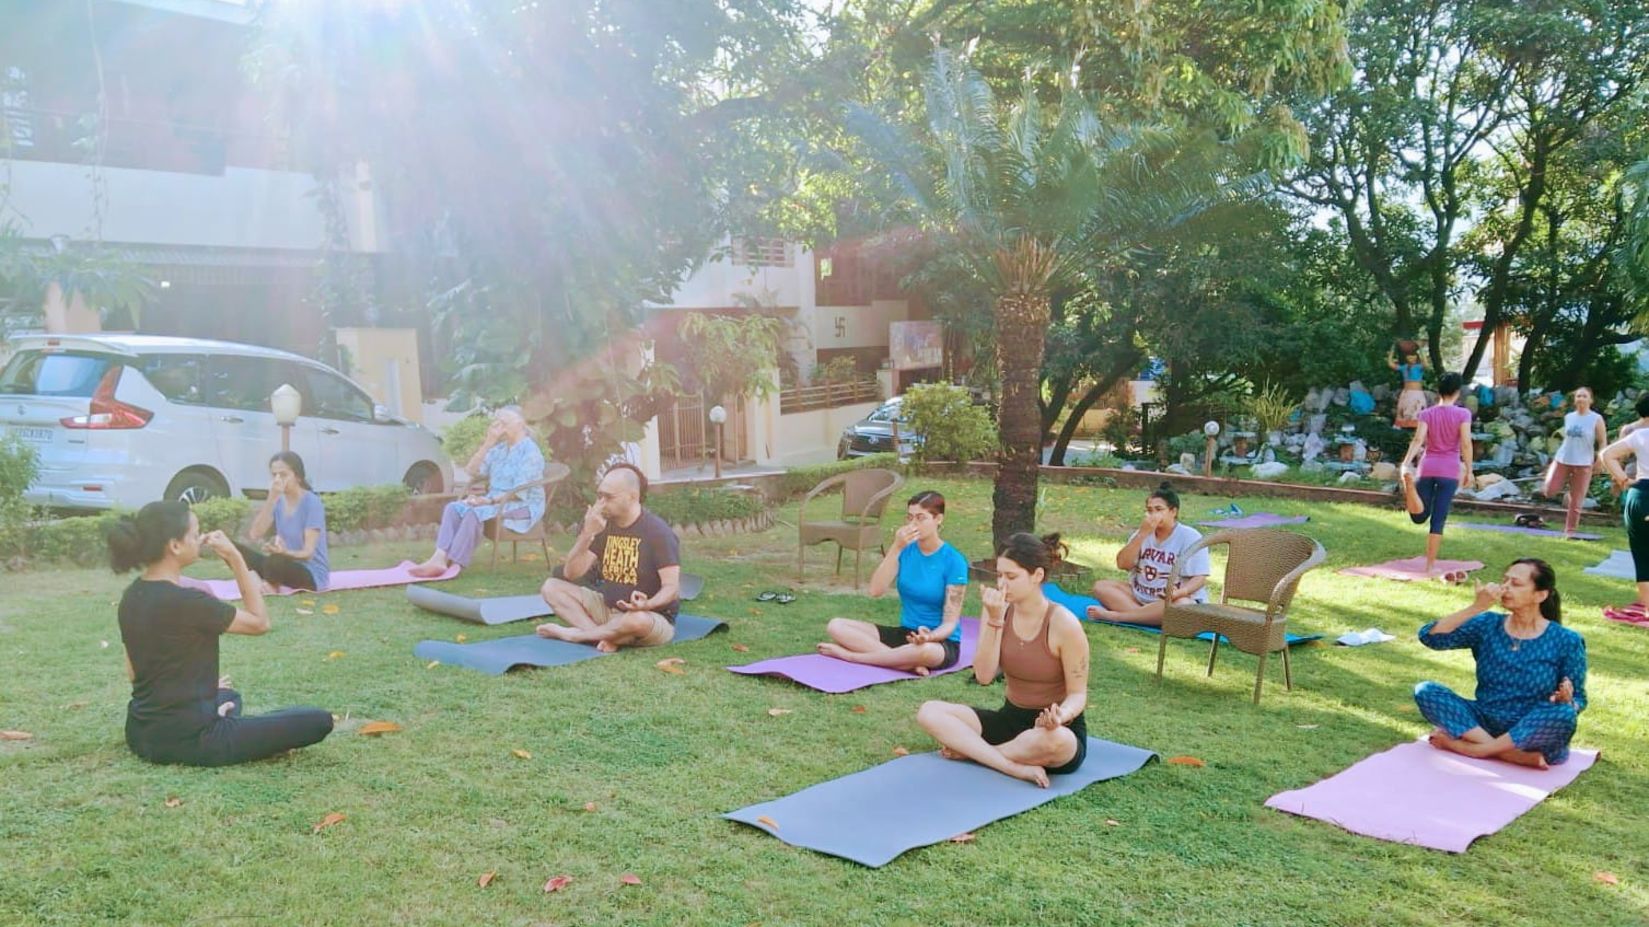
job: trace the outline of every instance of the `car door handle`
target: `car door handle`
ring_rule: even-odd
[[[244,419],[237,416],[227,416],[221,416],[220,421],[224,422],[237,424],[244,423]]]
[[[321,434],[332,435],[340,434],[342,430],[330,427],[323,427],[321,430]]]

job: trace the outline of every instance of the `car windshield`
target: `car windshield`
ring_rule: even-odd
[[[21,351],[12,357],[0,374],[0,394],[90,398],[114,359],[112,355],[86,352],[50,352],[35,349]]]

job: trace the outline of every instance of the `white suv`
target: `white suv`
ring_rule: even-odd
[[[34,504],[86,509],[135,508],[160,498],[194,501],[217,496],[260,494],[268,485],[267,459],[280,448],[280,430],[270,409],[270,393],[288,383],[302,395],[302,413],[291,431],[291,448],[303,458],[311,485],[322,493],[354,486],[403,482],[418,491],[440,492],[452,483],[452,467],[436,436],[420,426],[389,416],[365,391],[329,367],[294,354],[257,346],[197,339],[124,334],[34,335],[12,337],[13,355],[0,372],[0,434],[10,432],[32,445],[38,453],[39,472],[25,499]]]

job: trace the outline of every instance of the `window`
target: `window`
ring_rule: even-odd
[[[792,267],[792,259],[787,244],[783,239],[771,238],[737,237],[732,241],[733,263],[753,267]]]
[[[313,368],[305,368],[305,373],[310,387],[306,394],[306,411],[319,417],[338,420],[362,422],[373,421],[374,404],[371,399],[350,383],[331,372]],[[307,408],[311,398],[314,404],[312,409]]]
[[[117,361],[113,355],[85,352],[49,352],[41,350],[24,350],[15,355],[0,374],[0,394],[73,397],[91,397],[110,366]]]
[[[157,354],[141,356],[135,364],[154,388],[172,402],[195,405],[204,404],[205,398],[202,389],[205,357],[198,355],[186,355]]]
[[[208,404],[215,407],[252,412],[271,412],[270,396],[281,384],[289,384],[303,395],[302,414],[313,414],[314,403],[308,392],[308,385],[299,366],[281,359],[251,356],[218,355],[210,358],[207,365],[206,395]]]

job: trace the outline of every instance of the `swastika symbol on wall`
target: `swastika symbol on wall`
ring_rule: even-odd
[[[836,315],[834,322],[834,327],[835,337],[839,339],[845,339],[847,333],[846,318],[844,315]]]

